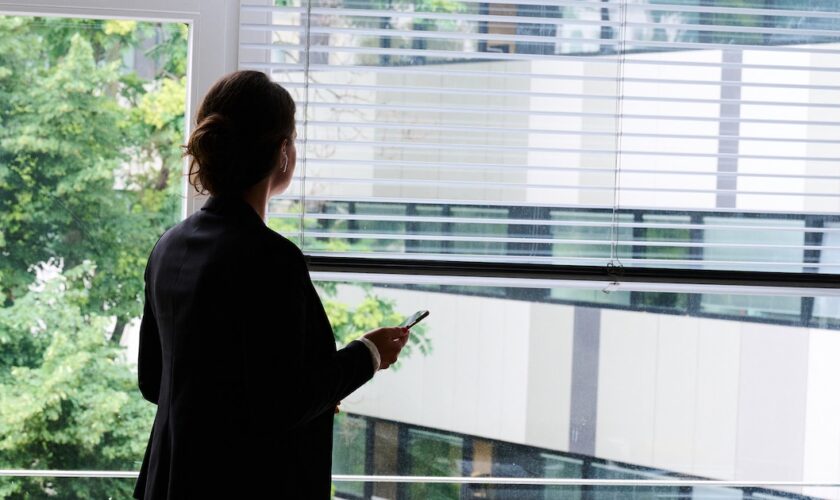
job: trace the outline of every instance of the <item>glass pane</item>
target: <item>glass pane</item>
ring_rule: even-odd
[[[463,461],[463,439],[457,436],[409,428],[407,437],[408,461],[408,469],[405,475],[418,476],[461,476],[461,465]],[[412,483],[408,488],[410,498],[423,498],[439,500],[459,498],[460,486],[456,484]]]
[[[428,239],[407,240],[407,252],[426,253],[446,253],[451,244],[446,238],[439,237],[446,234],[445,227],[447,227],[442,221],[442,216],[448,212],[448,207],[437,205],[425,206],[427,205],[412,205],[408,207],[409,213],[418,216],[418,222],[409,223],[409,232]]]
[[[721,269],[766,270],[761,264],[745,265],[738,262],[772,262],[791,265],[774,267],[775,271],[800,272],[803,266],[795,264],[803,262],[804,232],[789,230],[804,227],[804,220],[772,219],[746,219],[731,217],[705,217],[704,224],[716,227],[704,230],[704,242],[707,246],[704,250],[704,260],[719,262],[708,267]],[[744,229],[746,225],[752,226],[749,243],[763,246],[758,248],[744,248]],[[761,226],[770,228],[762,231]],[[736,226],[730,230],[727,226]]]
[[[800,297],[784,295],[748,296],[723,288],[700,295],[686,291],[623,291],[633,302],[592,302],[586,293],[605,295],[594,282],[590,290],[563,286],[547,289],[462,285],[454,278],[432,288],[403,284],[392,276],[388,282],[317,284],[326,300],[344,303],[351,317],[364,317],[360,300],[382,304],[388,325],[419,308],[432,312],[412,333],[411,340],[397,367],[378,373],[374,379],[342,402],[343,412],[372,426],[364,446],[352,443],[343,456],[365,474],[522,479],[738,480],[757,484],[743,487],[626,485],[621,487],[502,484],[374,484],[370,493],[382,498],[617,499],[677,498],[812,498],[828,492],[802,485],[786,487],[763,485],[763,481],[805,482],[816,474],[840,485],[840,469],[825,468],[840,447],[840,435],[833,431],[840,412],[837,384],[840,374],[835,361],[840,354],[840,332],[836,324],[810,317],[805,309],[793,316],[785,305],[790,301],[813,303],[833,297]],[[711,296],[713,303],[742,303],[743,309],[720,309],[712,313],[699,306]],[[649,304],[664,301],[672,306],[655,310]],[[380,460],[379,464],[367,462],[362,450]]]
[[[135,373],[137,320],[142,308],[144,266],[155,239],[180,218],[183,186],[181,148],[184,139],[188,29],[186,24],[120,20],[0,16],[0,237],[0,469],[138,470],[154,414],[154,406],[141,399]],[[0,498],[128,498],[133,490],[133,479],[15,478],[0,480]]]
[[[505,242],[493,241],[493,238],[508,238],[506,223],[491,223],[475,222],[473,223],[455,223],[451,225],[451,235],[461,238],[473,238],[473,241],[454,241],[451,250],[455,253],[488,254],[499,254],[503,255],[507,253],[507,246]],[[454,217],[484,219],[490,218],[502,221],[508,217],[508,210],[502,209],[493,209],[474,207],[452,207],[451,213]]]
[[[359,475],[364,475],[367,457],[368,425],[366,420],[340,413],[335,419],[334,426],[333,440],[334,444],[332,461],[334,474]],[[350,482],[340,482],[334,484],[336,495],[350,495],[361,496],[365,494],[364,483]]]
[[[544,461],[543,470],[543,475],[547,478],[567,479],[583,477],[583,460],[575,458],[561,456],[544,453],[542,455]],[[582,488],[578,487],[552,488],[546,486],[542,498],[545,500],[579,500],[582,496]]]
[[[562,223],[552,227],[552,232],[556,241],[553,246],[553,254],[562,261],[568,259],[567,263],[575,263],[575,259],[598,259],[605,263],[613,256],[611,243],[614,238],[625,244],[617,244],[615,257],[627,259],[631,256],[631,248],[626,242],[632,241],[632,230],[625,225],[633,220],[633,216],[629,214],[620,214],[614,218],[611,211],[604,211],[597,213],[575,213],[559,211],[551,211],[551,219]],[[574,222],[574,226],[560,225],[564,223]]]
[[[840,262],[827,246],[830,223],[836,223],[840,209],[836,104],[840,63],[838,2],[803,0],[706,0],[500,3],[391,1],[314,2],[319,14],[310,18],[300,12],[306,2],[291,0],[270,11],[247,5],[243,10],[241,67],[264,70],[306,103],[306,178],[287,196],[289,210],[305,201],[305,229],[331,217],[323,205],[349,202],[406,205],[405,219],[388,221],[394,228],[369,239],[336,234],[336,244],[326,250],[317,237],[307,240],[305,251],[350,251],[389,255],[404,253],[479,261],[603,265],[611,258],[633,266],[771,271],[840,273]],[[616,209],[622,215],[617,232],[605,223]],[[652,307],[671,307],[676,303],[647,299]],[[380,230],[360,217],[357,229]],[[437,211],[433,220],[422,212]],[[482,212],[495,214],[491,223]]]

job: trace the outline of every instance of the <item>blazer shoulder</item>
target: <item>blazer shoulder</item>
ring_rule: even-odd
[[[305,289],[310,280],[308,265],[303,252],[292,242],[267,226],[261,233],[260,238],[258,256],[251,262],[243,264],[248,267],[256,266],[261,269],[262,275],[268,279],[276,286],[283,284],[298,289]]]
[[[162,233],[153,247],[151,253],[153,254],[157,251],[163,250],[175,239],[183,232],[184,221],[182,221],[177,224],[167,229]]]
[[[148,274],[150,266],[156,261],[156,257],[159,258],[161,254],[171,243],[174,238],[183,231],[183,227],[186,221],[187,220],[182,220],[182,221],[166,230],[158,238],[149,252],[145,273]]]
[[[272,253],[279,252],[283,255],[292,259],[295,263],[306,264],[305,256],[298,246],[282,235],[266,226],[263,232],[263,236],[266,242],[266,245]]]

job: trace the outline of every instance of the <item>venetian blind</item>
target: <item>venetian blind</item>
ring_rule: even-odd
[[[661,0],[657,1],[531,0],[510,1],[432,0],[250,0],[241,4],[240,68],[262,70],[290,91],[298,104],[299,161],[292,188],[270,204],[271,226],[298,242],[308,254],[481,261],[840,273],[840,4],[830,0]]]

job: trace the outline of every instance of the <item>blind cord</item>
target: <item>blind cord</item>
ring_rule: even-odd
[[[623,273],[623,265],[618,255],[620,194],[621,160],[622,126],[623,122],[622,116],[623,110],[623,82],[626,51],[627,0],[622,0],[619,5],[619,15],[620,19],[618,37],[619,35],[616,81],[616,109],[615,114],[616,120],[614,158],[615,164],[614,173],[613,200],[611,230],[610,259],[607,265],[607,273],[615,279],[601,291],[608,294],[613,288],[617,287]]]
[[[307,175],[306,175],[308,159],[308,129],[309,121],[308,117],[310,81],[310,57],[311,35],[312,5],[312,0],[306,0],[305,46],[303,50],[304,56],[303,78],[304,82],[303,125],[303,133],[301,163],[301,174],[300,178],[301,188],[301,202],[299,220],[299,238],[301,251],[305,249],[305,236],[304,225],[306,209],[306,184]]]

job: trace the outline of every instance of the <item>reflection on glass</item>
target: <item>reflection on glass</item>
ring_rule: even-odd
[[[704,241],[708,246],[704,250],[704,260],[720,262],[710,266],[716,268],[733,269],[766,270],[766,266],[762,266],[761,262],[787,263],[793,265],[774,267],[775,271],[801,272],[803,259],[804,232],[791,229],[804,227],[804,220],[797,220],[758,218],[746,219],[734,217],[705,217],[703,223],[713,227],[704,230]],[[760,248],[747,247],[747,244],[764,246]],[[749,241],[744,240],[744,234],[749,234]],[[758,263],[749,266],[742,263]],[[767,230],[762,230],[762,226],[768,226]],[[734,226],[731,230],[725,226]]]
[[[561,225],[553,226],[552,232],[557,241],[553,246],[554,256],[561,258],[569,258],[571,263],[576,259],[601,259],[604,265],[612,257],[611,248],[611,242],[615,235],[618,241],[627,242],[632,240],[632,230],[625,225],[632,220],[632,215],[622,213],[615,220],[612,213],[604,211],[596,213],[551,211],[552,220],[568,223],[572,222],[576,225]],[[616,248],[616,258],[630,258],[630,247],[624,243]],[[617,230],[613,227],[617,222]]]
[[[333,438],[333,470],[335,474],[364,475],[367,456],[366,446],[368,441],[367,432],[368,426],[366,420],[343,414],[339,414],[335,419]],[[335,485],[337,494],[361,496],[365,494],[364,483],[340,482]]]
[[[367,444],[345,441],[357,452],[342,452],[341,472],[364,469],[365,474],[443,475],[457,477],[633,479],[698,479],[765,481],[785,477],[798,482],[817,464],[807,457],[840,449],[840,439],[831,438],[830,422],[806,417],[810,411],[834,415],[840,348],[837,330],[815,324],[803,313],[794,316],[785,308],[789,300],[811,302],[824,297],[744,296],[722,288],[718,293],[625,292],[625,303],[593,302],[582,288],[528,289],[455,285],[419,286],[375,283],[367,292],[392,303],[397,314],[423,308],[432,311],[423,331],[411,335],[429,346],[424,352],[416,350],[342,402],[342,409],[368,425]],[[385,498],[613,499],[747,497],[811,498],[808,488],[717,488],[685,486],[576,487],[543,485],[413,484],[397,483],[352,490]],[[352,308],[359,296],[356,283],[337,283],[333,297]],[[717,303],[741,303],[745,310],[709,313],[702,305],[708,295]],[[651,303],[669,303],[671,307],[652,308]],[[373,454],[375,463],[368,463],[362,453]]]
[[[246,10],[243,34],[255,47],[243,51],[241,66],[267,70],[307,105],[307,171],[302,187],[310,223],[328,221],[330,203],[393,206],[403,219],[372,221],[359,216],[355,229],[367,228],[378,238],[333,237],[329,248],[318,238],[305,240],[305,250],[430,254],[494,261],[604,264],[607,258],[632,259],[633,265],[802,272],[821,263],[820,273],[840,271],[836,255],[813,248],[827,245],[819,228],[837,223],[836,161],[838,154],[831,91],[839,67],[837,2],[829,0],[725,0],[561,2],[380,1],[315,2],[318,16],[300,15],[306,1],[288,0],[270,13]],[[610,255],[612,209],[621,213],[616,255]],[[265,45],[270,39],[276,66],[266,63]],[[649,300],[650,307],[676,307],[676,301]],[[488,225],[483,212],[499,219]]]
[[[420,430],[408,429],[408,475],[419,476],[456,476],[461,474],[461,463],[463,455],[463,440],[455,436]],[[458,498],[460,486],[456,484],[416,483],[409,485],[410,497],[417,498],[440,499]]]
[[[541,454],[544,461],[544,471],[543,476],[547,478],[579,478],[583,477],[583,460],[546,453]],[[564,488],[546,488],[543,496],[544,500],[577,500],[581,498],[581,487],[566,487]]]

